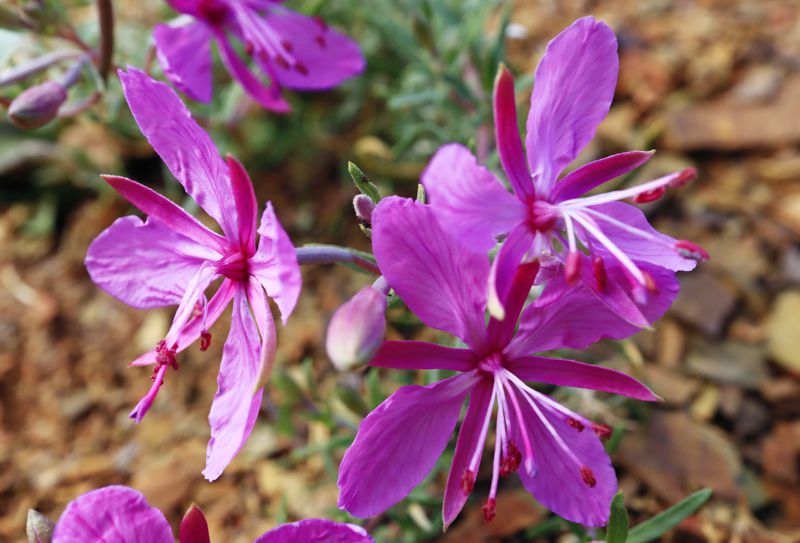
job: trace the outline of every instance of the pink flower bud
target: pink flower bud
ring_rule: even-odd
[[[353,200],[353,205],[357,218],[370,226],[372,222],[372,214],[376,206],[372,199],[368,196],[363,194],[357,194]]]
[[[185,514],[180,525],[180,543],[210,543],[210,537],[207,522],[203,513],[194,503]]]
[[[386,295],[371,287],[366,287],[359,291],[354,297],[337,309],[332,318],[328,327],[326,341],[326,350],[330,359],[335,367],[342,371],[349,370],[366,363],[373,357],[381,345],[385,331],[385,313],[387,305]]]
[[[60,83],[50,81],[28,88],[15,98],[10,105],[8,112],[9,119],[17,126],[24,129],[35,129],[47,124],[56,118],[59,109],[67,97],[67,91]]]

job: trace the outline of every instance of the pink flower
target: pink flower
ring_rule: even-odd
[[[640,210],[621,201],[650,202],[672,187],[683,186],[695,176],[694,170],[684,170],[632,188],[583,197],[586,192],[631,171],[646,162],[654,153],[638,151],[626,152],[586,164],[559,180],[559,176],[594,136],[595,129],[609,111],[618,75],[617,40],[608,25],[588,17],[580,19],[551,41],[537,70],[527,123],[526,154],[518,131],[513,79],[502,67],[496,82],[494,101],[496,132],[501,162],[513,189],[513,195],[461,145],[446,145],[435,154],[422,179],[438,219],[456,239],[474,251],[485,252],[494,247],[498,235],[508,234],[494,262],[488,309],[499,318],[503,317],[501,282],[508,286],[518,263],[540,258],[545,268],[558,267],[568,286],[581,284],[594,293],[595,299],[635,326],[647,326],[663,314],[679,289],[674,272],[690,270],[708,254],[692,242],[675,240],[654,230]]]
[[[186,191],[221,227],[223,235],[211,231],[171,201],[139,183],[122,177],[107,176],[103,179],[147,216],[146,222],[133,215],[120,218],[94,240],[87,253],[86,266],[94,282],[121,301],[139,309],[179,305],[166,337],[151,351],[134,360],[133,365],[155,364],[152,387],[130,415],[139,423],[152,404],[169,368],[178,369],[177,354],[200,338],[200,350],[206,350],[212,338],[208,330],[232,300],[233,310],[231,328],[224,347],[216,392],[209,417],[211,432],[204,476],[214,481],[239,451],[251,431],[260,407],[264,381],[270,373],[276,346],[275,327],[267,298],[271,298],[279,308],[284,324],[295,306],[302,283],[294,248],[268,202],[258,225],[257,203],[250,179],[241,165],[233,158],[221,159],[208,135],[197,124],[176,94],[166,84],[154,81],[136,68],[119,74],[127,102],[142,132]],[[222,281],[210,301],[204,293],[217,278]]]
[[[238,81],[252,98],[267,109],[286,113],[292,108],[281,96],[281,87],[299,90],[318,90],[331,88],[363,71],[365,62],[358,45],[349,38],[331,29],[320,19],[303,16],[284,7],[276,0],[166,0],[176,11],[193,17],[195,21],[183,26],[158,25],[154,32],[158,59],[165,74],[179,90],[194,100],[209,102],[212,95],[212,58],[210,44],[212,38],[216,40],[221,57],[232,77]],[[246,53],[270,79],[269,86],[256,76],[233,48],[231,37],[244,43]]]
[[[122,486],[109,486],[88,492],[69,503],[57,524],[53,536],[53,543],[86,543],[104,541],[116,543],[174,543],[173,533],[164,515],[157,509],[150,506],[142,494],[130,488]],[[282,525],[260,536],[254,543],[373,543],[372,538],[361,528],[355,525],[339,523],[323,519],[309,519],[298,522]],[[201,510],[192,506],[181,523],[179,543],[210,543],[207,523]]]
[[[608,328],[618,325],[607,309],[585,312],[592,293],[579,288],[544,295],[523,309],[539,266],[537,261],[520,265],[507,285],[500,277],[506,319],[485,321],[486,293],[490,267],[487,256],[463,248],[444,232],[431,207],[393,196],[382,200],[374,212],[373,249],[383,275],[407,306],[427,325],[457,336],[467,348],[450,348],[419,341],[386,341],[372,361],[371,366],[414,370],[435,369],[458,372],[456,376],[425,386],[403,386],[364,419],[354,442],[345,455],[339,471],[340,507],[360,518],[378,514],[402,499],[426,477],[444,450],[457,423],[465,399],[469,398],[468,410],[461,427],[445,491],[443,516],[446,527],[455,519],[473,489],[495,405],[497,409],[492,482],[484,510],[487,521],[493,518],[499,477],[518,472],[524,486],[543,504],[567,520],[595,526],[607,523],[610,503],[617,486],[615,473],[598,435],[607,434],[607,427],[596,425],[525,384],[531,381],[605,391],[647,401],[659,399],[647,387],[621,372],[575,361],[534,356],[530,354],[561,348],[581,348],[608,334]]]

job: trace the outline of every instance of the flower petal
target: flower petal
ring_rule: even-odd
[[[174,86],[191,99],[205,103],[211,102],[212,94],[212,58],[210,46],[210,34],[205,25],[199,22],[182,26],[172,26],[164,24],[159,24],[155,27],[153,35],[156,48],[157,58],[165,76],[172,82]]]
[[[558,202],[581,196],[594,188],[623,175],[639,167],[652,158],[654,151],[647,152],[643,151],[629,151],[609,156],[586,164],[570,173],[556,184],[551,195],[551,202]]]
[[[377,353],[369,363],[370,366],[400,369],[412,369],[416,370],[429,369],[437,369],[462,372],[470,371],[476,367],[476,359],[474,354],[470,349],[450,348],[435,344],[421,341],[385,341]]]
[[[559,174],[574,159],[593,136],[596,128],[609,111],[616,84],[619,66],[616,36],[607,25],[589,16],[576,21],[551,41],[536,71],[535,82],[527,124],[526,146],[531,169],[539,194],[548,194]]]
[[[277,81],[283,86],[298,90],[319,90],[332,88],[346,80],[363,72],[365,65],[365,60],[357,43],[350,38],[330,28],[323,22],[286,9],[267,11],[265,21],[284,43],[289,44],[291,56],[300,64],[296,67],[288,64],[283,66],[270,60]]]
[[[112,541],[116,543],[174,543],[172,531],[165,517],[158,509],[151,507],[140,493],[130,488],[122,486],[109,486],[88,492],[69,503],[56,525],[53,536],[53,543],[84,543],[92,541]]]
[[[204,477],[210,481],[217,479],[243,446],[253,427],[260,407],[263,389],[258,387],[261,369],[260,358],[260,343],[259,334],[248,307],[244,290],[240,289],[235,292],[231,326],[223,351],[223,356],[217,381],[218,385],[209,416],[211,435],[207,450],[206,466],[203,472]]]
[[[294,246],[276,216],[271,202],[267,202],[258,231],[260,238],[258,248],[255,254],[250,260],[250,273],[260,281],[270,298],[274,300],[280,311],[283,324],[287,321],[295,306],[301,289],[302,280]]]
[[[340,466],[338,484],[340,491],[338,506],[356,517],[364,518],[381,513],[405,497],[430,471],[445,448],[456,424],[464,399],[474,380],[472,375],[462,374],[425,387],[415,386],[403,386],[375,409],[361,422],[354,442],[346,452]]]
[[[485,341],[484,307],[489,266],[488,257],[465,249],[442,230],[430,207],[405,198],[390,197],[382,199],[373,214],[373,250],[381,271],[389,283],[417,316],[429,326],[451,333],[475,348]]]
[[[345,524],[323,519],[307,519],[294,523],[281,525],[258,538],[254,543],[373,543],[373,540],[363,528],[352,524]]]
[[[445,230],[466,247],[477,252],[486,253],[496,245],[496,236],[507,232],[525,219],[525,206],[509,192],[489,170],[478,164],[475,158],[467,148],[459,144],[446,144],[437,151],[421,176],[421,180],[429,197],[433,212]]]
[[[518,472],[523,485],[539,502],[558,515],[570,521],[590,526],[601,526],[607,523],[612,499],[617,490],[616,476],[610,460],[599,438],[591,431],[578,431],[569,425],[564,414],[551,411],[541,402],[533,400],[544,417],[544,421],[524,400],[520,400],[524,420],[514,419],[512,423],[513,429],[519,434],[520,424],[528,433],[535,448],[536,470],[531,474],[522,467]],[[579,465],[560,447],[548,424],[578,459]],[[589,469],[596,484],[589,486],[582,478],[581,469],[584,465]]]
[[[464,487],[465,483],[464,477],[477,476],[477,472],[470,475],[466,474],[476,455],[475,467],[479,467],[488,428],[487,417],[491,417],[492,403],[492,385],[482,380],[471,392],[467,411],[459,432],[454,454],[446,485],[443,506],[443,522],[445,527],[449,526],[460,513],[470,494]]]
[[[196,122],[177,94],[163,82],[156,81],[140,70],[129,66],[127,72],[120,70],[119,75],[127,102],[142,133],[189,195],[217,222],[228,237],[235,233],[236,209],[231,195],[228,169],[209,136]]]
[[[268,110],[280,113],[286,113],[291,111],[291,106],[282,98],[280,88],[274,81],[268,86],[256,77],[239,57],[222,30],[215,30],[215,35],[219,48],[221,58],[232,77],[239,82],[251,98]]]
[[[507,293],[503,303],[505,316],[503,320],[499,320],[493,317],[490,318],[487,329],[490,345],[497,350],[501,350],[505,348],[514,335],[518,318],[529,295],[539,270],[539,262],[537,260],[521,264],[517,267],[510,286],[503,285],[501,290]]]
[[[487,303],[488,311],[494,319],[502,321],[507,318],[505,305],[519,265],[524,261],[532,246],[534,238],[526,224],[521,224],[513,229],[501,246],[492,264],[488,282],[488,298]],[[516,323],[516,315],[513,315],[514,320]]]
[[[88,249],[85,264],[93,281],[111,295],[130,306],[138,308],[151,308],[177,304],[181,299],[188,283],[202,265],[218,257],[214,251],[179,233],[158,220],[151,218],[144,222],[136,216],[128,216],[118,219],[95,239]]]
[[[505,66],[501,65],[495,81],[494,94],[494,117],[497,145],[502,165],[518,198],[523,201],[534,194],[533,187],[530,173],[520,137],[513,77]]]
[[[642,383],[622,372],[601,366],[564,359],[545,358],[536,356],[524,356],[509,360],[504,367],[525,381],[540,382],[558,386],[576,387],[602,391],[629,397],[644,401],[658,401],[659,397]]]
[[[237,224],[236,239],[239,245],[246,254],[253,254],[256,249],[256,232],[258,216],[258,208],[253,185],[247,172],[241,164],[234,157],[229,155],[226,161],[229,167],[232,191],[232,196],[234,200],[237,212]]]

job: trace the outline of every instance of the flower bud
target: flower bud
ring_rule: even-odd
[[[340,307],[334,314],[328,327],[326,341],[326,350],[329,357],[335,367],[342,371],[350,370],[366,363],[373,357],[381,345],[385,331],[385,313],[387,305],[386,295],[372,287],[365,287],[351,299]]]
[[[66,100],[67,92],[63,85],[53,81],[50,81],[28,88],[15,98],[10,105],[8,113],[9,119],[17,126],[24,129],[35,129],[47,124],[56,118],[59,109]]]
[[[355,213],[358,219],[364,223],[371,226],[373,212],[376,206],[372,199],[366,195],[362,194],[357,194],[353,200],[353,205]]]
[[[26,527],[27,538],[29,543],[51,543],[53,532],[55,525],[50,519],[37,511],[29,508],[27,516]]]
[[[179,532],[179,543],[210,543],[210,537],[207,522],[203,513],[194,503],[188,510],[181,521]]]

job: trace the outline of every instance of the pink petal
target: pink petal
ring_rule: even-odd
[[[526,489],[543,505],[558,515],[570,521],[590,526],[601,526],[607,523],[612,499],[617,490],[617,480],[610,460],[599,438],[590,430],[578,431],[567,423],[566,415],[551,412],[541,402],[537,402],[539,409],[557,434],[576,456],[581,465],[577,465],[558,445],[553,435],[545,426],[542,420],[525,401],[521,401],[524,420],[514,419],[512,423],[517,434],[522,423],[534,443],[536,467],[535,473],[529,473],[522,467],[518,472],[521,480]],[[589,467],[596,483],[593,487],[586,484],[581,475],[580,466]]]
[[[363,518],[381,513],[405,497],[430,471],[445,448],[456,424],[465,397],[474,379],[472,375],[463,374],[426,386],[403,386],[380,405],[361,422],[355,441],[346,452],[340,466],[338,484],[340,491],[338,506],[353,515]]]
[[[509,286],[502,285],[501,291],[506,292],[506,297],[503,301],[505,315],[502,321],[491,316],[487,329],[490,345],[498,350],[504,349],[515,334],[517,321],[530,292],[539,271],[539,261],[519,264]]]
[[[307,17],[286,9],[268,11],[265,17],[266,22],[282,41],[290,44],[291,55],[300,65],[300,69],[290,66],[283,66],[269,59],[277,81],[283,86],[298,90],[319,90],[332,88],[346,80],[363,72],[365,65],[365,60],[357,43],[350,38],[328,27],[314,18]]]
[[[157,219],[163,224],[204,246],[215,251],[218,258],[223,256],[227,251],[227,242],[223,237],[210,230],[179,206],[153,190],[135,181],[120,176],[102,175],[101,177],[129,202],[150,217]]]
[[[513,229],[501,246],[492,264],[488,282],[488,300],[487,307],[492,317],[501,321],[507,319],[505,305],[519,265],[525,260],[526,254],[530,251],[534,238],[526,224],[520,224]],[[516,323],[516,316],[509,315],[508,318],[513,318]]]
[[[251,98],[268,110],[280,113],[286,113],[291,111],[291,106],[282,98],[279,86],[274,82],[268,86],[251,73],[250,69],[239,57],[233,48],[224,32],[216,29],[215,35],[223,62],[233,78],[239,82]]]
[[[174,543],[172,531],[164,515],[157,509],[151,507],[139,492],[124,486],[107,486],[84,494],[68,504],[56,525],[53,537],[53,543],[81,543],[107,541],[117,543]]]
[[[235,233],[236,210],[231,196],[228,169],[207,133],[198,125],[176,93],[164,83],[156,81],[140,70],[129,66],[128,71],[118,71],[124,93],[132,113],[143,134],[190,196],[213,218],[218,222],[228,238]]]
[[[558,202],[581,196],[587,192],[609,181],[628,173],[644,164],[654,155],[654,151],[647,152],[641,151],[631,151],[613,155],[589,163],[570,173],[556,184],[550,196],[550,202]]]
[[[460,144],[447,144],[438,150],[421,176],[421,180],[430,199],[432,210],[444,229],[467,248],[484,254],[496,245],[496,236],[506,233],[525,219],[525,206],[507,190],[488,169],[479,165],[468,149]]]
[[[157,58],[164,74],[173,84],[177,88],[192,100],[208,103],[212,97],[212,58],[210,46],[210,34],[203,23],[197,22],[188,25],[175,27],[164,24],[160,24],[155,27],[153,36],[156,48]]]
[[[416,370],[429,369],[437,369],[462,372],[466,372],[475,369],[477,361],[473,352],[468,349],[450,348],[431,343],[419,341],[385,341],[378,352],[370,362],[370,366],[400,369],[412,369]]]
[[[602,391],[629,397],[644,401],[658,401],[659,397],[642,383],[622,372],[601,366],[563,359],[546,358],[534,356],[525,356],[512,359],[506,363],[505,367],[524,381],[547,383],[553,385],[583,388]]]
[[[111,295],[130,306],[138,308],[154,308],[179,303],[189,282],[203,264],[216,259],[217,255],[214,251],[181,234],[156,219],[148,219],[145,223],[133,215],[118,219],[95,239],[88,249],[85,264],[93,281]]]
[[[241,164],[233,157],[229,155],[227,161],[231,177],[232,195],[235,203],[237,214],[237,223],[236,239],[239,245],[246,254],[253,254],[256,249],[256,232],[258,216],[258,208],[253,185],[247,172]]]
[[[373,543],[373,540],[363,528],[352,524],[339,523],[323,519],[308,519],[293,523],[281,525],[258,538],[254,543]]]
[[[211,543],[207,521],[202,511],[197,506],[193,504],[184,516],[181,522],[179,530],[179,543]]]
[[[464,249],[442,230],[430,207],[408,199],[389,197],[382,200],[373,213],[373,250],[379,266],[386,279],[414,313],[429,326],[451,333],[474,347],[482,344],[485,339],[484,308],[489,265],[487,256]]]
[[[592,17],[585,17],[576,21],[551,41],[536,71],[535,82],[527,124],[526,146],[531,170],[535,177],[538,194],[547,194],[561,171],[574,159],[593,136],[596,128],[609,111],[616,84],[618,72],[617,42],[614,33],[605,23],[597,21]]]
[[[283,324],[287,321],[295,306],[301,289],[302,280],[294,246],[278,220],[271,203],[267,202],[258,231],[260,239],[257,251],[250,261],[250,273],[260,281],[270,298],[274,300],[280,311]]]
[[[501,65],[495,81],[494,94],[494,118],[498,150],[503,168],[507,175],[518,198],[524,201],[534,193],[531,177],[520,136],[518,121],[513,77],[505,66]]]
[[[246,294],[261,337],[261,344],[259,353],[258,380],[258,387],[263,386],[268,381],[274,364],[277,345],[277,336],[273,317],[263,288],[257,279],[251,276],[246,287]]]
[[[207,450],[206,467],[203,472],[204,477],[210,481],[217,479],[243,446],[253,427],[260,407],[263,389],[258,386],[261,373],[260,339],[258,331],[249,310],[244,292],[240,289],[235,292],[231,328],[223,350],[223,356],[217,381],[218,385],[209,416],[211,435]]]
[[[486,424],[486,419],[492,408],[492,385],[482,380],[471,392],[467,411],[459,432],[453,459],[447,480],[443,504],[443,521],[445,527],[449,526],[460,513],[470,494],[465,487],[465,477],[475,477],[478,473],[465,474],[476,454],[478,458],[476,467],[480,465],[480,458],[482,454],[488,428]]]
[[[650,225],[643,212],[635,206],[621,202],[611,202],[592,206],[592,209],[634,228],[645,232],[651,239],[647,239],[632,233],[599,218],[592,217],[600,227],[605,235],[623,252],[632,260],[638,263],[643,262],[675,271],[691,271],[696,265],[697,261],[682,257],[675,248],[676,240],[659,232]],[[593,243],[592,248],[593,253],[613,258],[605,247],[598,243]],[[586,233],[582,233],[582,237],[586,238]]]

